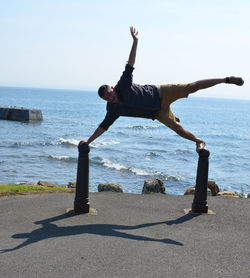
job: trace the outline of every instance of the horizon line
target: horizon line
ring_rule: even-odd
[[[78,91],[96,93],[97,91],[98,90],[88,89],[71,89],[57,88],[39,87],[20,86],[14,86],[4,85],[0,85],[0,88],[9,88],[26,89],[31,89],[44,90],[48,90],[65,91]],[[217,97],[211,96],[213,97],[206,96],[202,96],[190,95],[189,98],[203,98],[216,99],[231,100],[235,100],[250,101],[250,98],[243,98],[225,97]]]

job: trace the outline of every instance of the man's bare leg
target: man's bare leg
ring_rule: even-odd
[[[176,122],[170,128],[174,131],[179,135],[184,138],[192,141],[196,143],[196,151],[198,152],[206,146],[206,143],[201,139],[197,137],[192,133],[183,127],[180,123]]]
[[[184,138],[192,141],[196,143],[199,143],[204,141],[202,140],[186,129],[179,123],[176,122],[171,128],[173,130],[179,135]]]
[[[234,77],[233,76],[229,77],[216,79],[206,79],[193,82],[189,84],[191,92],[189,93],[193,93],[199,90],[209,88],[216,85],[223,83],[234,84],[240,86],[241,86],[244,84],[244,80],[240,77]]]

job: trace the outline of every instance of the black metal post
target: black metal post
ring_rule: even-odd
[[[208,213],[207,196],[208,174],[209,164],[209,160],[208,158],[210,154],[209,150],[205,149],[204,149],[199,152],[199,156],[197,172],[196,181],[195,192],[194,199],[192,205],[192,212],[195,213]]]
[[[78,161],[77,173],[76,190],[75,198],[74,203],[74,209],[75,213],[80,214],[85,213],[89,213],[89,207],[90,209],[89,200],[89,153],[90,149],[88,144],[83,144],[78,147],[79,152]]]

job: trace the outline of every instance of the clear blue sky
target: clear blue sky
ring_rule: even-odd
[[[241,87],[221,85],[199,93],[199,96],[205,96],[250,99],[250,79],[249,75],[250,47],[250,0],[212,0],[208,1],[180,0],[150,0],[125,1],[115,0],[80,0],[22,0],[17,1],[9,0],[0,0],[0,86],[25,86],[29,87],[95,90],[103,83],[115,85],[123,70],[128,57],[132,41],[129,31],[129,26],[134,25],[139,31],[139,41],[134,76],[134,82],[141,84],[183,83],[205,78],[222,77],[230,75],[242,76],[245,80],[245,85]]]

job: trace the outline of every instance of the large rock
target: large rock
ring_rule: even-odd
[[[143,194],[156,193],[160,193],[165,194],[165,188],[163,183],[162,180],[158,179],[159,178],[155,178],[153,179],[149,179],[144,181],[144,185],[142,191]]]
[[[107,191],[117,192],[121,192],[122,194],[123,190],[123,189],[121,185],[117,184],[107,183],[103,183],[105,184],[99,184],[98,187],[98,192]]]
[[[46,187],[57,187],[57,185],[44,181],[40,181],[42,180],[38,181],[37,185],[43,186]]]
[[[208,196],[217,196],[218,192],[220,191],[218,186],[215,182],[215,181],[210,180],[209,182],[208,180],[208,193],[207,191]],[[188,188],[184,194],[185,195],[194,195],[195,193],[195,187],[193,186],[189,188]]]
[[[184,194],[185,195],[194,195],[195,193],[195,187],[193,186],[189,188],[188,188]],[[207,195],[210,196],[214,196],[209,188],[207,190]]]
[[[217,195],[221,197],[232,197],[239,198],[239,195],[237,193],[230,191],[225,190],[223,191],[218,193]]]
[[[193,186],[191,187],[189,187],[184,194],[185,195],[194,195],[195,191],[195,187]]]
[[[218,185],[214,182],[216,181],[210,181],[212,180],[208,181],[208,188],[211,190],[212,196],[217,196],[217,195],[219,192],[220,191]]]

